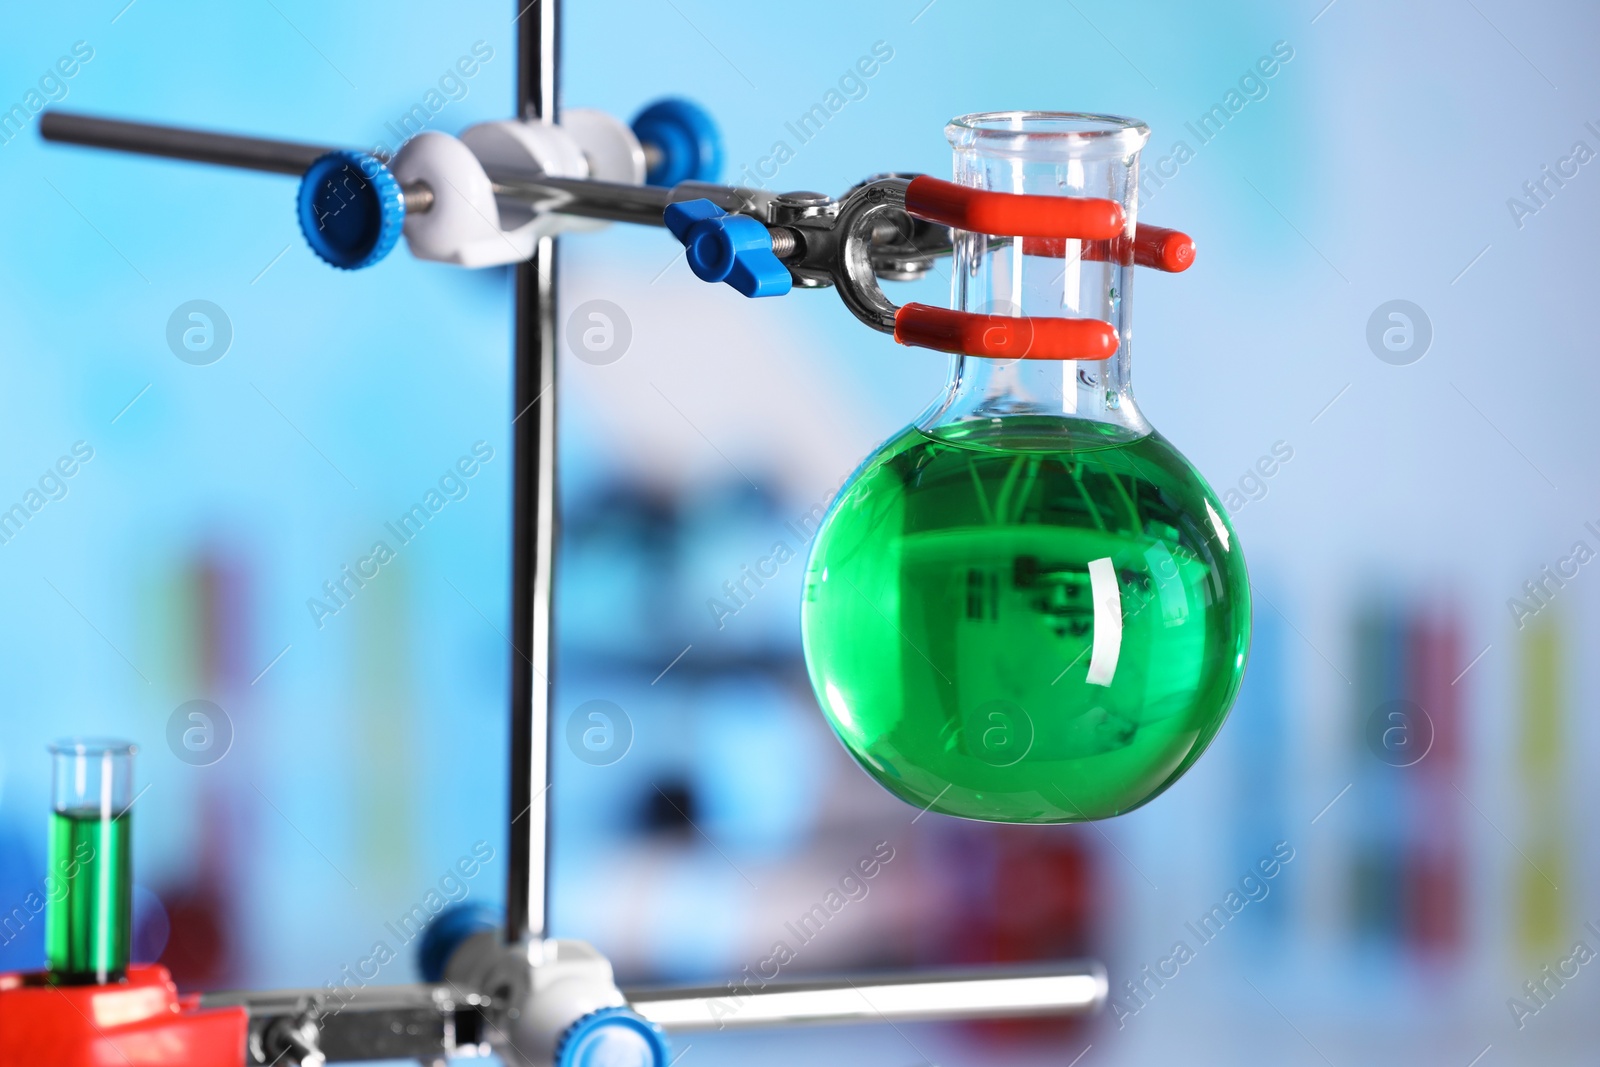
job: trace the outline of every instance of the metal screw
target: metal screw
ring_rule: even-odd
[[[782,261],[794,256],[799,248],[799,241],[798,234],[793,230],[786,227],[769,227],[773,254]]]

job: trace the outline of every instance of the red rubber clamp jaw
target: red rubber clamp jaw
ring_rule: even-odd
[[[1115,354],[1120,343],[1113,326],[1103,320],[1050,317],[1019,317],[969,313],[917,303],[900,306],[895,315],[894,339],[901,344],[960,354],[1005,359],[1078,360],[1104,360]]]
[[[1109,240],[1122,234],[1127,223],[1120,203],[1106,199],[1004,193],[970,188],[922,174],[910,181],[905,192],[906,210],[916,217],[971,232],[1025,237]]]
[[[1081,259],[1088,261],[1123,260],[1131,247],[1133,265],[1172,273],[1182,272],[1194,263],[1195,243],[1190,236],[1179,231],[1139,223],[1132,242],[1121,236],[1108,241],[1088,241],[1082,246]],[[1023,240],[1023,250],[1026,255],[1060,258],[1066,255],[1065,238],[1030,237]]]

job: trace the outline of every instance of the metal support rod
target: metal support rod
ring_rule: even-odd
[[[665,188],[598,181],[589,179],[564,179],[545,176],[534,178],[489,174],[497,198],[533,208],[541,212],[547,211],[590,218],[660,227],[664,226],[663,211],[672,200],[671,190]]]
[[[245,1041],[245,1064],[280,1067],[307,1062],[349,1062],[377,1059],[413,1059],[430,1062],[450,1056],[480,1056],[487,1051],[490,1033],[482,1015],[489,998],[441,985],[363,985],[354,990],[332,985],[323,989],[233,990],[201,994],[201,1008],[230,1008],[240,1006],[250,1013],[250,1031]]]
[[[771,195],[758,190],[700,182],[682,182],[670,188],[610,182],[601,180],[500,174],[491,170],[487,172],[497,196],[538,210],[583,217],[657,227],[665,226],[663,212],[670,203],[700,198],[708,199],[730,212],[742,211],[764,216]]]
[[[631,1008],[673,1033],[721,1029],[756,1029],[811,1024],[863,1024],[1030,1017],[1063,1017],[1098,1011],[1108,995],[1107,975],[1101,964],[1081,961],[1031,967],[954,970],[816,981],[639,990],[623,993]],[[317,1052],[330,1063],[380,1058],[416,1059],[479,1054],[496,1031],[486,1017],[490,998],[445,984],[404,986],[207,993],[201,997],[202,1007],[245,1006],[250,1013],[248,1064],[282,1064],[297,1053]]]
[[[335,149],[331,147],[116,120],[50,109],[40,116],[40,136],[47,141],[85,145],[132,153],[298,176],[317,159]]]
[[[624,994],[630,1005],[643,1016],[671,1031],[766,1028],[784,1025],[866,1023],[1071,1015],[1098,1011],[1109,993],[1105,969],[1098,962],[1077,962],[1040,968],[920,972],[908,975],[760,985],[734,983],[723,987],[631,991]]]
[[[316,160],[336,148],[101,117],[52,109],[40,115],[41,136],[48,141],[267,172],[299,176]],[[683,182],[671,189],[587,179],[530,176],[525,170],[507,174],[490,168],[486,172],[497,198],[522,207],[568,215],[657,227],[664,227],[663,211],[669,203],[706,197],[730,212],[741,211],[764,217],[772,197],[763,191],[701,182]],[[405,188],[407,214],[430,211],[436,191],[419,182]]]
[[[48,141],[267,172],[299,176],[316,160],[336,148],[116,119],[51,109],[40,115],[41,136]],[[662,213],[668,203],[704,195],[733,210],[760,195],[756,192],[700,183],[685,183],[680,190],[592,180],[496,173],[487,172],[497,196],[538,210],[659,227],[664,225]],[[426,211],[431,205],[433,191],[419,185],[408,187],[407,211]]]
[[[556,258],[553,238],[541,238],[531,259],[515,267],[514,299],[512,528],[511,533],[511,620],[510,745],[508,787],[508,836],[505,936],[509,942],[537,946],[548,932],[547,903],[551,800],[550,723],[553,573],[556,530],[556,409],[555,368]],[[514,0],[518,15],[517,113],[527,120],[554,122],[559,110],[559,0],[544,0],[528,8]]]
[[[405,1059],[431,1062],[453,1056],[479,1056],[487,1052],[490,1032],[482,1013],[489,998],[442,984],[258,991],[227,991],[202,994],[202,1008],[245,1006],[250,1017],[244,1063],[261,1067],[281,1067],[309,1063]]]

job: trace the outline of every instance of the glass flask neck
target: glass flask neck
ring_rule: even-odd
[[[956,231],[951,306],[965,312],[1006,316],[1095,318],[1114,325],[1120,346],[1110,359],[1074,361],[953,357],[946,390],[916,423],[924,432],[957,433],[1007,427],[998,420],[1022,416],[1033,426],[1072,432],[1075,420],[1095,438],[1106,443],[1136,439],[1152,431],[1135,403],[1131,386],[1131,285],[1134,269],[1130,242],[1136,225],[1139,154],[1148,137],[1148,127],[1136,120],[1074,113],[1006,112],[964,116],[947,125],[957,184],[999,192],[1109,199],[1121,204],[1126,218],[1125,240],[1107,247],[1107,242],[1023,239]],[[1041,442],[1041,447],[1060,447],[1058,442]]]

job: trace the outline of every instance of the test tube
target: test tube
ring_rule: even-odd
[[[132,936],[130,833],[134,745],[121,741],[71,739],[50,745],[53,764],[52,807],[49,838],[48,903],[46,934],[48,969],[53,981],[65,984],[102,984],[123,980],[129,962]]]

